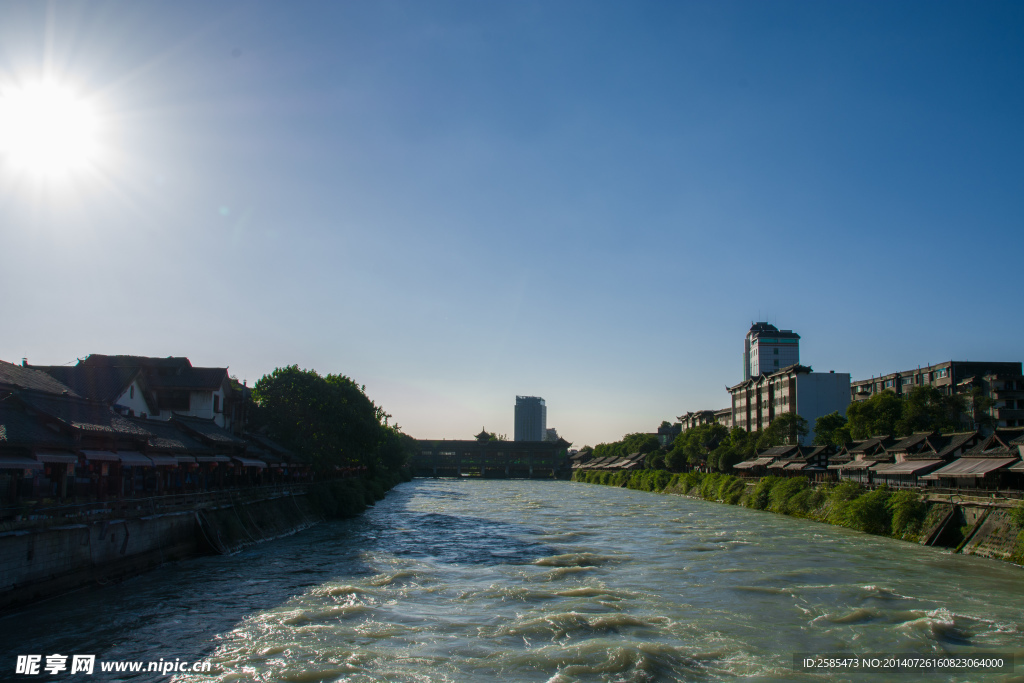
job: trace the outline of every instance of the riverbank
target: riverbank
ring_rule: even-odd
[[[978,555],[1024,565],[1024,507],[1012,503],[929,499],[915,491],[893,490],[883,487],[870,490],[855,482],[845,481],[835,484],[814,485],[805,478],[764,477],[753,483],[722,473],[673,473],[663,470],[635,471],[576,471],[572,481],[621,487],[650,492],[677,494],[803,518],[915,543],[951,548],[960,553]]]
[[[166,562],[201,555],[234,553],[248,546],[302,531],[326,519],[341,519],[356,516],[381,499],[398,483],[409,480],[407,474],[384,472],[375,477],[355,477],[291,486],[230,490],[186,497],[178,496],[131,501],[54,509],[54,515],[8,523],[0,532],[0,610],[16,607],[91,585],[106,585],[150,570]]]

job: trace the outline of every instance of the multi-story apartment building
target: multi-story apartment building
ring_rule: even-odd
[[[809,432],[802,445],[810,445],[814,437],[813,427],[817,418],[836,411],[844,415],[850,400],[850,375],[846,373],[814,373],[810,367],[794,364],[775,372],[762,374],[747,379],[728,389],[732,397],[732,425],[748,431],[760,431],[766,429],[776,416],[788,412],[797,414],[808,421]]]
[[[543,398],[530,396],[517,396],[515,406],[514,441],[543,441],[546,434],[546,405]]]
[[[688,412],[683,415],[677,417],[681,426],[681,431],[685,431],[708,424],[718,423],[730,430],[732,426],[732,408],[725,408],[718,410],[701,410]]]
[[[977,386],[983,395],[995,402],[988,410],[997,427],[1024,426],[1024,376],[1021,362],[946,361],[941,363],[904,371],[890,373],[850,383],[851,401],[863,401],[887,389],[901,396],[918,386],[929,385],[937,388],[945,394],[967,393]],[[970,416],[966,416],[965,422],[970,422]]]
[[[790,330],[781,330],[766,322],[757,322],[752,325],[745,338],[743,360],[743,379],[748,380],[763,374],[772,373],[789,366],[799,364],[799,335]]]

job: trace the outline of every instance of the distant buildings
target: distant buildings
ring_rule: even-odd
[[[544,441],[546,434],[546,405],[543,398],[530,396],[517,396],[515,407],[514,441]]]
[[[486,430],[482,430],[474,440],[417,440],[416,452],[409,464],[415,476],[431,477],[464,476],[478,476],[486,478],[547,478],[568,476],[570,465],[568,449],[572,444],[559,437],[556,441],[532,440],[526,443],[491,440]]]
[[[918,386],[930,385],[947,395],[970,392],[975,388],[980,389],[981,394],[991,400],[993,405],[987,409],[997,428],[1024,426],[1024,376],[1021,362],[946,361],[938,364],[883,375],[850,383],[851,401],[863,401],[886,390],[894,392],[898,396],[902,396]]]
[[[732,397],[732,413],[733,425],[748,431],[763,431],[781,413],[796,413],[808,421],[809,432],[803,441],[805,445],[812,443],[814,436],[813,428],[817,418],[837,411],[844,416],[849,402],[850,375],[846,373],[816,373],[809,367],[796,364],[769,374],[763,374],[746,380],[728,389]]]
[[[745,338],[743,360],[744,360],[743,377],[745,381],[763,374],[768,374],[789,366],[799,364],[799,335],[790,330],[781,330],[766,322],[757,322],[752,325]]]
[[[781,330],[766,322],[757,322],[751,326],[744,339],[743,366],[743,382],[727,388],[731,396],[731,406],[717,410],[706,409],[686,413],[678,417],[683,431],[710,424],[720,424],[729,429],[740,428],[746,431],[763,431],[779,414],[795,413],[807,420],[810,431],[805,440],[806,445],[814,439],[813,427],[817,418],[836,411],[843,415],[850,400],[850,375],[845,373],[814,373],[810,367],[799,364],[799,335],[791,330]]]

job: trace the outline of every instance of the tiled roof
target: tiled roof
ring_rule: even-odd
[[[261,434],[255,433],[246,433],[244,437],[260,445],[263,449],[283,455],[293,457],[294,453]]]
[[[74,439],[64,434],[56,432],[42,424],[39,420],[27,414],[19,406],[9,404],[0,402],[0,447],[4,446],[58,448],[64,450],[72,450],[76,447]]]
[[[941,437],[942,443],[937,445],[937,452],[936,457],[944,459],[965,446],[973,439],[977,436],[977,432],[963,432],[945,435]]]
[[[1008,442],[1012,445],[1024,445],[1024,432],[1021,435],[1014,438]]]
[[[121,366],[38,366],[38,369],[71,388],[75,393],[84,398],[112,403],[121,395],[140,371],[139,367]]]
[[[800,452],[800,447],[796,445],[784,445],[782,446],[775,446],[758,453],[758,457],[765,456],[772,456],[777,457],[798,455]]]
[[[168,357],[164,358],[127,355],[91,354],[78,363],[85,366],[133,367],[174,368],[183,366],[192,367],[188,357]]]
[[[211,368],[193,367],[187,357],[174,357],[160,358],[125,355],[108,356],[101,354],[92,354],[78,364],[77,368],[97,369],[102,368],[109,370],[118,369],[126,371],[137,369],[143,370],[150,389],[172,389],[217,390],[228,377],[226,368]]]
[[[898,441],[886,450],[897,451],[905,452],[914,447],[926,442],[933,433],[927,432],[919,432],[913,434]]]
[[[205,419],[196,417],[174,414],[171,421],[181,425],[188,431],[208,443],[215,446],[238,447],[247,445],[245,440],[216,425],[213,419]]]
[[[127,418],[152,434],[146,443],[152,450],[167,451],[178,453],[205,454],[211,452],[210,448],[170,422],[152,419],[146,420],[139,418]]]
[[[867,453],[884,447],[886,442],[890,442],[892,437],[886,435],[881,436],[875,436],[863,441],[851,448],[849,452],[859,454]]]
[[[34,390],[59,395],[76,395],[73,390],[45,372],[32,368],[0,361],[0,385],[6,385],[13,388]]]
[[[975,446],[964,453],[964,457],[981,457],[1016,456],[1020,453],[1017,445],[1010,442],[1023,435],[1020,430],[1005,430],[999,430],[983,439]]]
[[[195,367],[183,369],[180,374],[164,375],[152,374],[147,377],[154,388],[165,389],[202,389],[215,390],[220,388],[222,384],[228,377],[226,368],[200,368]]]
[[[52,417],[66,425],[88,433],[140,437],[146,438],[150,435],[148,431],[130,420],[115,413],[105,404],[79,398],[59,396],[23,391],[18,394],[21,401],[34,410]]]

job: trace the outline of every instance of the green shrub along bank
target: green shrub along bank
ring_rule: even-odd
[[[915,541],[926,526],[929,508],[920,495],[912,491],[893,491],[883,486],[871,491],[853,481],[814,486],[804,477],[791,478],[771,476],[761,478],[756,484],[749,484],[733,475],[715,472],[711,473],[692,472],[675,474],[662,470],[640,470],[635,472],[581,471],[574,473],[573,481],[622,487],[644,491],[675,493],[825,522],[873,534]],[[1024,527],[1024,508],[1018,514]]]
[[[308,495],[312,507],[320,514],[329,519],[340,519],[354,517],[379,500],[383,499],[388,491],[401,482],[411,480],[411,473],[405,468],[397,472],[389,470],[379,472],[373,476],[355,477],[317,482],[310,489]]]

